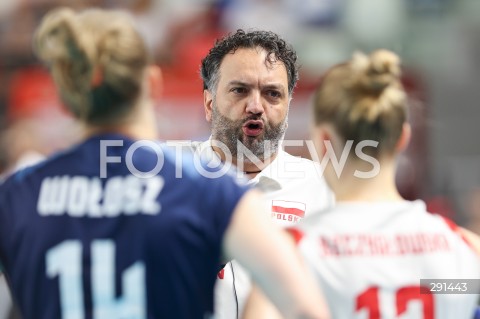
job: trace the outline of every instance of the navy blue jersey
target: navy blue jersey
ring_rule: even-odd
[[[202,318],[213,310],[213,288],[219,265],[222,239],[236,205],[247,189],[228,176],[209,178],[207,166],[193,166],[194,161],[185,154],[182,159],[163,147],[160,152],[154,152],[152,145],[140,147],[139,143],[117,135],[101,135],[89,139],[81,144],[42,163],[14,174],[0,186],[0,260],[15,299],[23,314],[24,319],[85,319]],[[147,178],[141,172],[155,175]]]

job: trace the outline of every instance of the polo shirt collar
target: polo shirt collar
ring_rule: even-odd
[[[263,191],[268,192],[274,191],[282,189],[282,185],[278,178],[277,174],[274,172],[278,172],[279,166],[280,161],[286,156],[286,152],[279,148],[276,158],[266,167],[252,179],[248,180],[248,184],[254,185]],[[200,144],[199,149],[202,155],[202,159],[205,159],[209,161],[214,160],[220,161],[220,158],[216,152],[212,149],[211,142],[212,139],[210,135],[210,139]]]

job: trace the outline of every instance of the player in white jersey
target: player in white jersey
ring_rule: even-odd
[[[211,123],[212,135],[211,140],[195,146],[208,160],[223,161],[227,165],[232,164],[254,184],[264,191],[268,211],[274,221],[283,226],[291,226],[305,216],[333,205],[333,197],[322,176],[320,169],[310,160],[297,158],[283,151],[280,146],[286,130],[288,111],[294,88],[298,78],[297,57],[293,49],[275,33],[264,31],[246,32],[240,30],[219,40],[202,61],[201,73],[204,84],[204,104],[207,120]],[[233,319],[241,317],[244,304],[250,288],[249,276],[236,261],[229,263],[219,272],[215,290],[215,314],[217,319]]]
[[[393,52],[378,50],[368,56],[361,53],[355,54],[351,60],[333,68],[326,74],[315,95],[314,102],[314,137],[318,154],[322,158],[335,155],[339,159],[347,147],[348,157],[342,169],[336,171],[331,163],[326,166],[325,177],[336,196],[337,204],[335,208],[306,220],[293,228],[292,233],[298,242],[298,247],[315,273],[318,282],[325,293],[334,319],[359,318],[379,319],[394,318],[454,319],[473,318],[478,299],[480,271],[480,258],[475,246],[476,237],[447,220],[427,212],[423,201],[406,201],[400,195],[395,185],[396,155],[407,146],[410,135],[410,128],[406,120],[406,95],[400,82],[400,60]],[[252,297],[248,315],[252,314],[251,309],[262,310]],[[255,313],[255,317],[275,318],[271,315]]]
[[[422,201],[386,202],[377,203],[341,202],[335,208],[324,215],[312,218],[298,229],[299,248],[313,268],[317,278],[325,294],[334,318],[423,318],[427,319],[460,318],[473,318],[474,311],[478,298],[479,286],[460,279],[478,279],[480,275],[480,265],[478,257],[456,228],[452,229],[452,224],[440,217],[428,213]],[[419,279],[431,279],[435,281],[421,283]],[[473,294],[460,294],[467,291]]]

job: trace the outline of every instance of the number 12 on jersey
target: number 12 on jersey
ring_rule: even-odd
[[[122,296],[115,297],[115,243],[111,240],[94,240],[91,245],[91,279],[93,310],[93,319],[100,319],[106,318],[113,319],[142,319],[146,318],[145,275],[145,265],[141,262],[137,262],[125,270],[122,274]],[[49,278],[59,277],[60,299],[62,319],[85,319],[82,277],[82,243],[77,240],[67,240],[48,250],[46,256],[46,271]]]
[[[423,316],[418,317],[425,319],[434,319],[434,301],[433,296],[426,287],[414,286],[408,286],[397,289],[395,292],[394,304],[387,306],[390,308],[395,306],[395,316],[399,317],[407,312],[408,304],[413,301],[416,301],[421,303],[423,310]],[[356,312],[367,310],[368,312],[368,319],[382,319],[381,314],[379,298],[381,293],[380,288],[375,286],[371,286],[356,297]]]

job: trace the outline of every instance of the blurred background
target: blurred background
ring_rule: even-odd
[[[309,107],[312,91],[324,70],[336,63],[349,58],[356,49],[368,52],[378,48],[392,49],[403,58],[404,72],[403,82],[410,95],[410,120],[414,129],[413,142],[400,161],[399,185],[405,197],[425,199],[431,209],[453,219],[480,234],[480,74],[480,0],[186,0],[1,0],[0,7],[0,174],[34,161],[75,143],[76,126],[62,108],[46,69],[38,63],[31,51],[32,32],[45,12],[54,7],[62,5],[80,9],[90,7],[119,8],[131,11],[152,52],[155,60],[163,69],[164,85],[156,94],[159,133],[162,140],[182,139],[189,140],[203,140],[209,137],[209,128],[204,117],[199,65],[216,38],[238,28],[271,30],[277,32],[296,48],[302,66],[300,80],[291,105],[287,139],[308,139]],[[309,157],[305,147],[288,147],[287,152]]]

